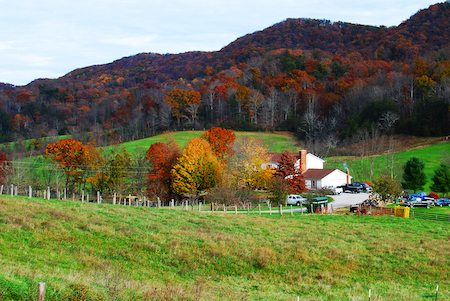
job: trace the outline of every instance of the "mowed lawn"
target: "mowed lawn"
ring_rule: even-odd
[[[368,300],[368,290],[372,290],[372,300],[429,300],[439,284],[439,300],[450,300],[450,229],[448,223],[387,216],[383,217],[340,215],[245,215],[200,212],[166,208],[161,209],[63,201],[0,196],[0,300],[35,300],[38,282],[46,282],[46,300],[116,300],[167,300],[298,300],[360,300]]]
[[[268,150],[270,153],[280,153],[286,149],[293,152],[298,152],[300,148],[298,141],[294,138],[292,134],[285,132],[266,133],[260,132],[241,132],[233,131],[235,134],[237,139],[247,137],[259,139]],[[205,131],[179,131],[177,132],[172,132],[143,139],[127,142],[119,145],[119,149],[125,147],[130,154],[134,154],[138,152],[146,151],[153,143],[160,142],[167,142],[171,137],[175,140],[181,149],[184,149],[190,140],[201,136]]]

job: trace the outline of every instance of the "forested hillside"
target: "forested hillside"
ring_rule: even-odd
[[[152,53],[143,53],[121,59],[108,64],[77,69],[57,80],[41,79],[22,87],[0,84],[0,143],[23,139],[37,139],[48,135],[89,133],[86,139],[96,139],[98,145],[104,145],[147,137],[166,130],[201,129],[216,126],[250,130],[289,130],[306,141],[311,150],[330,150],[355,137],[383,134],[400,134],[424,136],[440,136],[450,134],[449,104],[450,98],[450,2],[433,5],[418,12],[399,26],[389,28],[307,19],[288,19],[261,31],[246,35],[217,52],[193,52],[163,55]]]

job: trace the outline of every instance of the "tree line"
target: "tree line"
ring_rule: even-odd
[[[450,132],[449,104],[450,94],[450,51],[448,47],[448,24],[450,9],[448,3],[441,3],[419,12],[402,25],[390,29],[321,20],[291,19],[257,33],[241,38],[218,52],[211,53],[193,52],[176,55],[141,54],[121,59],[109,64],[78,69],[56,80],[37,80],[24,87],[0,86],[0,142],[15,141],[67,134],[78,136],[89,135],[89,139],[101,146],[152,136],[167,130],[202,129],[218,126],[235,129],[256,130],[287,130],[296,134],[312,152],[331,153],[339,147],[348,145],[359,131],[377,129],[387,134],[399,134],[425,136],[443,136]]]
[[[425,163],[420,158],[412,157],[404,164],[400,184],[395,178],[388,175],[382,175],[374,180],[374,190],[381,195],[384,199],[389,198],[393,198],[402,194],[402,189],[408,190],[410,192],[415,192],[424,190],[424,188],[428,181],[427,176],[424,171]],[[450,192],[450,164],[445,162],[441,162],[439,167],[435,170],[431,180],[433,184],[429,187],[435,194],[440,192],[443,196],[447,196]]]
[[[17,173],[21,173],[21,185],[29,185],[31,181],[34,187],[53,184],[65,189],[70,194],[81,194],[82,190],[93,195],[97,191],[105,195],[116,193],[125,195],[129,193],[140,196],[146,196],[153,200],[159,199],[163,200],[188,198],[194,200],[207,197],[212,202],[240,205],[258,198],[255,190],[261,189],[269,192],[272,200],[281,203],[285,201],[285,196],[289,193],[299,193],[305,190],[304,178],[294,169],[295,159],[290,152],[285,151],[277,169],[268,167],[270,159],[265,148],[259,140],[251,138],[237,139],[232,130],[216,127],[207,130],[200,138],[193,138],[182,151],[170,135],[166,142],[158,142],[151,145],[145,153],[145,161],[140,170],[134,174],[136,162],[125,148],[109,150],[100,149],[93,143],[84,144],[80,141],[70,138],[47,144],[43,160],[48,166],[53,163],[48,170],[40,166],[30,167],[16,166],[0,152],[0,184],[17,184]],[[32,180],[40,176],[45,180],[45,172],[53,172],[46,183]]]

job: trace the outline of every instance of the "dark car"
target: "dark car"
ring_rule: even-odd
[[[359,185],[347,184],[345,184],[341,186],[343,190],[343,192],[348,192],[355,193],[364,192],[364,190],[363,186]]]
[[[354,186],[358,186],[363,188],[361,189],[365,192],[372,192],[373,190],[373,188],[366,183],[360,182],[355,182],[351,184]]]
[[[450,199],[446,198],[441,198],[439,199],[434,201],[434,205],[437,206],[450,206]]]

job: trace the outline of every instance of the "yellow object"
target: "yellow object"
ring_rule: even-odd
[[[395,206],[394,212],[395,210],[395,216],[406,217],[404,218],[409,218],[410,214],[410,207],[399,206]]]

